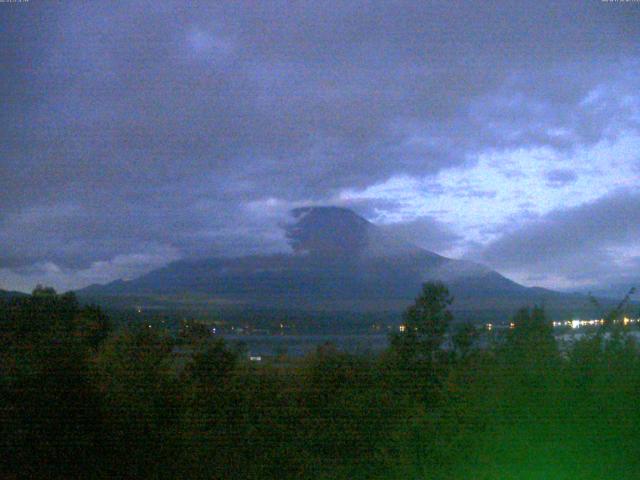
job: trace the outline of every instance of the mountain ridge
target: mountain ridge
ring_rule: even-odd
[[[554,316],[565,315],[588,307],[587,297],[520,285],[485,266],[472,262],[447,258],[395,237],[348,209],[328,207],[303,207],[292,212],[295,222],[284,226],[293,253],[258,255],[230,258],[188,259],[178,260],[130,281],[118,280],[105,285],[93,285],[77,291],[80,298],[89,298],[162,296],[168,298],[195,294],[210,299],[212,304],[226,305],[230,304],[329,311],[353,311],[357,312],[400,311],[413,302],[424,282],[437,279],[447,284],[454,297],[453,310],[484,318],[491,312],[504,319],[521,306],[537,304],[549,306]]]

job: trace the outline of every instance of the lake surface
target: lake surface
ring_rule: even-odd
[[[357,335],[341,335],[319,334],[317,335],[224,335],[224,339],[232,345],[242,343],[246,346],[248,354],[252,356],[272,356],[282,354],[292,357],[300,357],[312,352],[322,345],[328,342],[335,346],[338,350],[354,354],[361,354],[378,353],[388,348],[388,338],[386,334]]]
[[[232,345],[243,344],[249,356],[274,356],[282,354],[292,357],[301,357],[314,351],[326,343],[330,343],[339,350],[353,354],[362,354],[379,353],[385,350],[389,345],[388,334],[362,334],[342,335],[338,334],[296,335],[223,335],[224,339]],[[561,349],[569,348],[572,343],[594,333],[575,332],[559,333],[555,335]],[[640,331],[627,332],[632,337],[640,343]],[[480,341],[480,348],[487,345],[487,338]],[[445,340],[445,348],[451,346]],[[610,338],[608,332],[604,339]]]

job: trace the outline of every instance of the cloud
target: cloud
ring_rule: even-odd
[[[381,228],[410,243],[434,252],[444,254],[454,250],[457,244],[463,240],[461,236],[455,233],[447,226],[430,217],[419,217],[413,220],[377,225]]]
[[[575,182],[577,179],[577,175],[575,171],[570,169],[556,169],[549,171],[546,175],[547,185],[551,187],[558,188],[562,187],[568,184]]]
[[[0,112],[0,237],[3,247],[0,264],[4,272],[49,262],[73,276],[100,262],[163,250],[185,257],[282,250],[284,246],[269,201],[276,201],[281,217],[287,208],[306,204],[358,202],[343,193],[363,190],[399,177],[419,183],[455,169],[465,172],[486,156],[508,151],[546,149],[566,154],[638,132],[640,45],[634,41],[640,33],[640,11],[632,5],[611,5],[600,2],[508,2],[496,7],[482,2],[354,2],[211,2],[31,3],[25,8],[3,9],[1,33],[3,76],[0,93],[6,104]],[[375,217],[412,218],[434,214],[403,202],[371,198],[358,204]],[[473,200],[502,201],[498,187],[459,190]]]
[[[632,190],[619,190],[592,202],[571,208],[556,210],[503,235],[480,249],[479,256],[483,261],[528,283],[544,281],[561,286],[604,285],[621,282],[625,279],[639,277],[633,267],[640,255],[640,194]]]
[[[0,288],[27,291],[31,291],[36,284],[54,285],[60,292],[75,289],[95,283],[106,283],[115,279],[132,279],[180,257],[174,249],[162,249],[138,254],[118,255],[108,261],[97,261],[84,268],[69,268],[63,267],[53,262],[36,262],[26,267],[16,268],[0,268]]]

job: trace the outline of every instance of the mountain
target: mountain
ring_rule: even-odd
[[[638,298],[640,283],[640,278],[635,278],[631,277],[621,281],[612,283],[604,287],[584,287],[579,290],[583,293],[589,293],[597,296],[600,298],[606,298],[619,301],[629,294],[632,287],[636,287],[631,297],[634,298]]]
[[[561,293],[539,288],[527,288],[482,265],[444,257],[401,240],[347,209],[335,207],[307,207],[293,210],[294,222],[284,227],[292,253],[225,258],[180,260],[130,281],[119,280],[105,285],[93,285],[77,292],[81,299],[124,302],[167,301],[223,307],[228,305],[330,312],[400,312],[413,302],[425,280],[441,280],[447,284],[455,299],[452,307],[458,319],[482,321],[505,320],[520,306],[536,304],[544,305],[552,315],[558,317],[585,313],[590,307],[587,296]]]
[[[15,291],[8,291],[0,289],[0,301],[6,301],[11,300],[15,298],[19,298],[29,296],[26,294],[21,292]]]

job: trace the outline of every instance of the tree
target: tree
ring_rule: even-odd
[[[616,324],[621,324],[626,311],[631,301],[631,297],[636,293],[636,287],[631,287],[627,293],[617,305],[616,307],[601,315],[603,322],[603,329],[607,329]],[[589,298],[593,306],[602,312],[605,310],[595,296],[589,293]]]
[[[122,477],[124,471],[128,476],[144,478],[158,477],[158,472],[172,467],[175,457],[171,454],[177,444],[176,426],[178,422],[176,414],[179,405],[177,383],[172,362],[172,340],[153,329],[140,326],[120,331],[103,342],[92,363],[92,379],[95,389],[100,393],[104,425],[103,442],[109,446],[103,458],[107,476]]]
[[[220,339],[206,344],[202,350],[195,353],[191,362],[186,369],[188,376],[194,380],[204,383],[209,383],[215,386],[225,381],[235,367],[239,357],[237,353],[228,348],[224,340]]]
[[[54,288],[50,287],[46,287],[40,284],[38,284],[34,289],[32,292],[32,296],[36,297],[39,296],[41,297],[45,296],[54,297],[58,294],[57,293]]]
[[[391,348],[404,362],[423,361],[430,362],[442,343],[447,329],[453,318],[448,308],[453,301],[448,289],[442,282],[428,282],[423,284],[422,292],[416,299],[414,304],[407,308],[403,315],[403,321],[400,332],[391,335]]]
[[[464,358],[468,356],[472,348],[479,337],[479,333],[476,327],[470,323],[464,323],[458,327],[452,337],[452,341],[455,352],[459,355],[460,358]]]
[[[78,319],[82,312],[74,295],[70,293],[59,295],[51,288],[38,286],[30,296],[13,298],[0,313],[0,432],[6,457],[13,460],[16,471],[25,476],[50,478],[57,475],[63,478],[77,477],[82,469],[92,462],[90,447],[95,442],[99,413],[98,398],[89,381],[89,347],[80,333]]]
[[[80,338],[83,342],[95,350],[108,336],[112,327],[109,317],[97,306],[88,306],[83,308],[75,318],[75,324],[76,336]]]
[[[545,374],[552,371],[559,360],[558,346],[553,333],[553,328],[545,313],[543,308],[537,306],[532,309],[526,308],[520,309],[512,319],[513,328],[509,332],[506,343],[508,363],[520,365],[522,369],[532,374]]]

